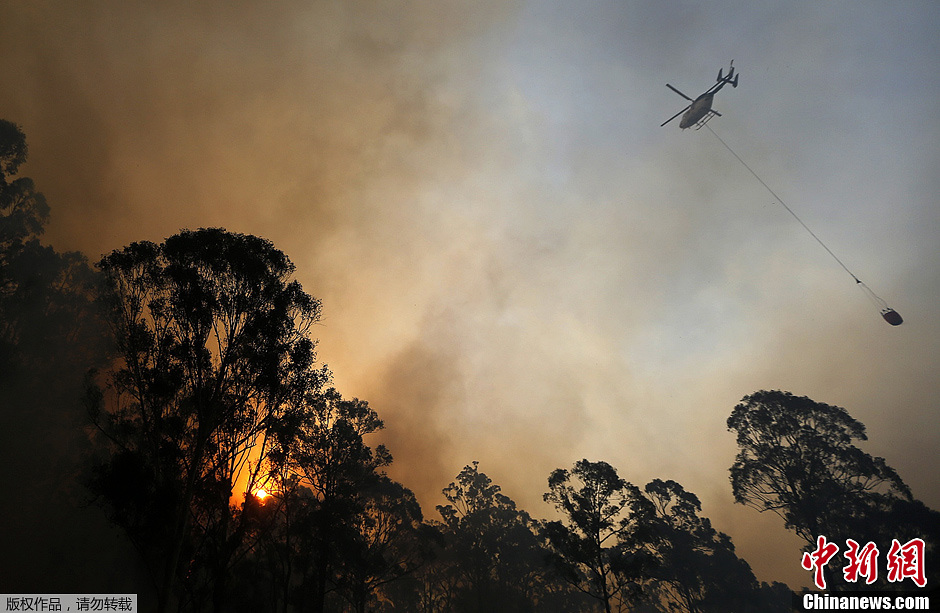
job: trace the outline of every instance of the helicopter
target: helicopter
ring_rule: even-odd
[[[719,71],[716,84],[693,100],[667,82],[666,86],[690,102],[690,104],[661,124],[662,127],[684,113],[679,125],[682,130],[694,126],[699,130],[713,115],[722,116],[711,107],[714,96],[725,84],[730,84],[736,89],[739,75],[735,75],[732,59],[728,75],[724,76],[721,68]]]

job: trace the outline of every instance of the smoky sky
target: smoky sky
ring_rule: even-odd
[[[796,543],[779,520],[733,504],[727,473],[736,449],[724,423],[739,398],[758,389],[783,389],[843,407],[868,426],[867,452],[885,457],[927,505],[940,506],[940,482],[936,473],[940,280],[938,252],[938,41],[940,10],[933,4],[782,3],[766,5],[633,2],[543,3],[509,2],[99,2],[52,1],[8,4],[0,24],[0,116],[23,126],[31,156],[23,170],[47,196],[53,211],[45,242],[97,257],[135,240],[160,240],[183,228],[216,226],[266,237],[291,257],[304,288],[324,302],[318,350],[344,394],[368,400],[387,424],[382,439],[396,457],[390,474],[417,492],[429,516],[442,488],[471,460],[535,517],[552,515],[541,499],[549,472],[584,457],[608,461],[633,483],[671,477],[699,496],[717,528],[729,533],[760,579],[805,583]],[[709,133],[658,125],[687,103],[663,86],[667,81],[694,98],[734,59],[741,85],[718,92],[713,126],[856,274],[906,318],[901,328],[888,327],[854,282]]]

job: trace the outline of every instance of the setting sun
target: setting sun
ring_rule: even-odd
[[[258,499],[263,500],[270,495],[269,494],[266,490],[262,489],[259,489],[254,492],[254,496]]]

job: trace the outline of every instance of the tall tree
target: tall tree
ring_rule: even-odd
[[[764,511],[776,512],[808,544],[813,544],[821,533],[832,538],[844,535],[846,520],[872,492],[884,491],[907,499],[911,498],[910,491],[893,469],[888,466],[883,458],[873,457],[858,448],[853,441],[867,441],[864,425],[850,416],[846,410],[780,391],[759,391],[744,398],[734,409],[727,422],[728,428],[736,433],[739,451],[731,470],[731,482],[736,502]]]
[[[25,133],[16,124],[0,119],[0,443],[5,461],[0,464],[0,482],[17,484],[17,495],[0,499],[0,540],[13,550],[44,552],[0,563],[0,574],[8,583],[29,590],[51,583],[88,588],[99,574],[81,569],[107,565],[121,543],[108,540],[108,546],[95,549],[93,564],[80,553],[91,542],[105,542],[111,531],[99,514],[86,508],[87,494],[76,478],[84,467],[81,456],[87,445],[86,422],[81,403],[84,378],[89,368],[103,363],[107,356],[107,331],[95,300],[99,278],[80,252],[61,252],[41,240],[51,212],[45,198],[30,178],[19,175],[28,153]]]
[[[35,253],[39,247],[38,237],[42,234],[49,215],[49,208],[44,196],[35,189],[33,181],[28,177],[12,178],[27,158],[28,150],[25,135],[17,125],[5,120],[0,120],[0,312],[3,316],[0,320],[0,371],[9,371],[13,364],[13,353],[20,339],[20,315],[28,311],[22,308],[29,299],[26,295],[30,288],[42,285],[29,277],[34,275],[33,267],[23,265],[23,260],[35,259]]]
[[[0,373],[13,377],[30,376],[29,372],[55,365],[61,369],[68,361],[81,362],[86,369],[101,357],[101,325],[94,304],[97,279],[84,256],[76,252],[61,253],[39,242],[50,216],[50,208],[43,194],[37,190],[32,178],[15,176],[27,158],[28,150],[25,134],[15,123],[0,119]]]
[[[385,591],[383,601],[392,601],[387,590],[388,585],[412,574],[426,562],[429,556],[429,547],[424,535],[422,512],[414,494],[402,485],[384,476],[364,493],[364,512],[350,518],[354,526],[353,537],[340,558],[336,576],[337,590],[357,613],[364,613],[368,610],[376,610],[381,593]],[[402,598],[402,589],[395,596]]]
[[[544,500],[553,504],[564,517],[564,522],[552,521],[545,525],[544,532],[554,552],[550,558],[563,577],[579,590],[600,601],[606,613],[610,613],[617,599],[628,596],[623,592],[629,588],[622,574],[626,567],[626,559],[621,537],[628,525],[629,504],[634,486],[618,476],[616,469],[604,461],[592,462],[584,459],[577,462],[571,470],[557,469],[548,477],[549,492],[544,494]]]
[[[786,527],[795,531],[811,549],[820,535],[842,547],[848,538],[863,542],[883,540],[878,547],[887,547],[892,537],[890,531],[901,524],[897,520],[899,509],[910,509],[913,516],[929,517],[931,512],[925,509],[918,516],[910,490],[883,458],[873,457],[856,446],[855,441],[866,441],[865,425],[850,416],[847,410],[781,391],[758,391],[742,399],[727,421],[728,428],[736,433],[739,451],[731,470],[731,482],[736,502],[764,511],[772,511],[784,519]],[[843,556],[835,556],[826,568],[829,574],[835,574],[843,562]],[[835,582],[839,588],[845,587],[844,582]]]
[[[357,399],[344,399],[333,387],[314,394],[309,394],[300,413],[296,415],[296,431],[288,430],[293,435],[280,438],[281,446],[273,452],[284,465],[286,474],[293,476],[298,486],[311,493],[300,507],[298,521],[304,528],[298,534],[298,566],[303,577],[299,592],[304,607],[319,613],[325,610],[327,594],[337,590],[337,572],[360,547],[369,500],[369,493],[384,480],[382,470],[392,462],[391,455],[382,444],[372,449],[363,438],[382,429],[384,424],[375,411],[364,401]]]
[[[93,485],[110,506],[114,520],[121,524],[148,560],[158,590],[160,611],[167,610],[180,572],[187,573],[202,554],[214,567],[216,609],[222,606],[226,560],[232,550],[221,542],[229,537],[229,503],[234,483],[248,464],[249,455],[276,423],[303,403],[303,398],[322,383],[323,373],[314,369],[314,347],[307,330],[319,318],[320,304],[291,279],[295,266],[267,240],[217,229],[203,229],[178,233],[160,245],[140,241],[106,256],[98,263],[107,280],[105,299],[120,358],[104,378],[106,387],[90,394],[92,416],[107,440],[107,456]],[[192,537],[199,531],[216,539],[216,552],[205,552],[205,539]]]
[[[14,122],[0,119],[0,276],[0,296],[6,296],[16,289],[16,282],[11,276],[10,266],[19,252],[24,248],[25,244],[41,235],[49,216],[49,207],[44,196],[35,189],[34,182],[28,177],[13,178],[27,158],[28,150],[25,134]]]
[[[464,468],[442,492],[449,504],[436,506],[442,518],[446,547],[441,560],[448,566],[454,580],[454,587],[450,605],[451,610],[481,612],[496,609],[504,611],[528,611],[545,599],[545,592],[549,590],[544,561],[547,552],[539,540],[537,523],[510,498],[501,493],[501,488],[479,469],[476,461]]]
[[[673,613],[699,613],[732,611],[743,612],[788,611],[790,606],[789,594],[775,599],[772,591],[758,583],[748,564],[737,556],[729,536],[714,529],[708,519],[701,516],[701,505],[697,497],[674,481],[654,479],[641,490],[632,491],[630,530],[626,537],[631,551],[643,561],[643,583],[647,589],[646,600],[661,609]]]

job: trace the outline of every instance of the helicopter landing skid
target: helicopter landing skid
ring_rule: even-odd
[[[695,129],[698,130],[705,126],[712,117],[716,115],[713,111],[709,111],[706,115],[695,124]]]

